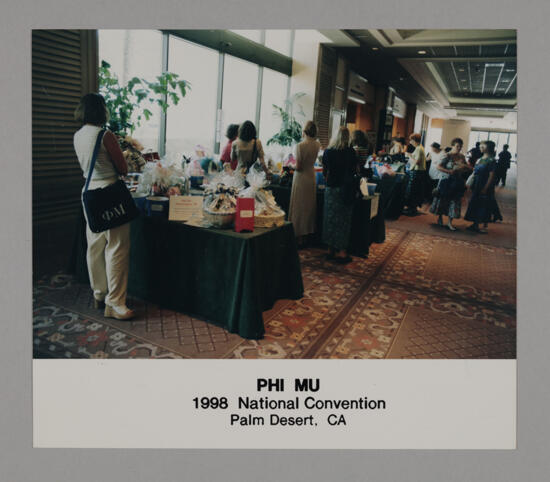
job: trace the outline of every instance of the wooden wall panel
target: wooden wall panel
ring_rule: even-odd
[[[320,45],[319,59],[318,63],[317,80],[314,109],[314,122],[317,123],[319,140],[324,149],[329,144],[331,132],[331,118],[333,101],[336,82],[336,76],[338,61],[338,56],[333,50],[323,45]]]
[[[81,95],[98,90],[98,67],[97,30],[32,30],[32,153],[33,199],[33,232],[35,257],[46,258],[70,250],[66,244],[71,243],[75,225],[81,212],[80,193],[83,183],[83,177],[73,147],[73,134],[80,126],[73,120],[73,113]]]

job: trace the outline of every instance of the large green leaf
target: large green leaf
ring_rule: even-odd
[[[165,113],[170,104],[177,105],[181,99],[187,95],[190,85],[187,81],[180,79],[178,74],[166,72],[156,77],[156,81],[150,81],[138,77],[134,77],[121,86],[118,77],[111,70],[111,65],[102,59],[99,70],[99,92],[104,96],[110,116],[109,126],[113,132],[123,134],[134,131],[141,124],[143,120],[147,121],[153,116],[152,111],[145,105],[158,104]],[[145,106],[141,107],[144,102]]]

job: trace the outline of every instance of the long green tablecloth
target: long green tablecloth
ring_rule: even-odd
[[[404,206],[406,189],[409,178],[408,174],[398,174],[395,176],[385,176],[381,178],[377,178],[373,180],[377,185],[376,192],[380,192],[380,209],[386,219],[398,219],[402,214]]]
[[[252,233],[237,233],[233,231],[196,227],[159,218],[140,217],[132,223],[129,280],[128,293],[164,307],[203,318],[245,338],[258,339],[264,335],[262,312],[270,309],[278,299],[300,299],[303,295],[303,285],[299,259],[292,226],[289,222],[280,228],[257,229]],[[75,272],[79,281],[88,282],[85,255],[86,237],[82,234],[77,241],[75,249]]]
[[[379,205],[378,213],[374,218],[370,219],[371,207],[371,199],[358,199],[353,206],[352,229],[350,237],[350,245],[348,249],[349,253],[356,256],[364,257],[368,256],[369,248],[372,243],[383,243],[385,240],[385,228],[384,217]],[[268,188],[272,190],[275,200],[288,215],[288,211],[290,203],[291,186],[282,186],[273,184]],[[314,238],[315,242],[321,242],[321,237],[323,221],[324,199],[324,190],[318,188],[317,193],[316,228],[316,232]]]

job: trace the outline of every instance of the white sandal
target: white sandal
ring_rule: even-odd
[[[114,307],[109,305],[105,305],[104,318],[112,318],[120,320],[128,320],[135,317],[135,311],[131,310],[125,306],[118,307]]]

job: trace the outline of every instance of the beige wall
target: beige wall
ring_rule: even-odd
[[[443,124],[442,134],[441,139],[441,145],[445,147],[450,146],[453,138],[457,137],[461,138],[464,142],[464,146],[468,146],[471,127],[470,121],[461,120],[457,119],[446,119]]]
[[[298,101],[302,106],[307,120],[313,119],[314,104],[317,75],[317,69],[319,50],[319,46],[321,42],[328,42],[327,38],[315,30],[295,30],[295,36],[293,58],[293,65],[290,90],[291,95],[300,92],[307,94]]]

